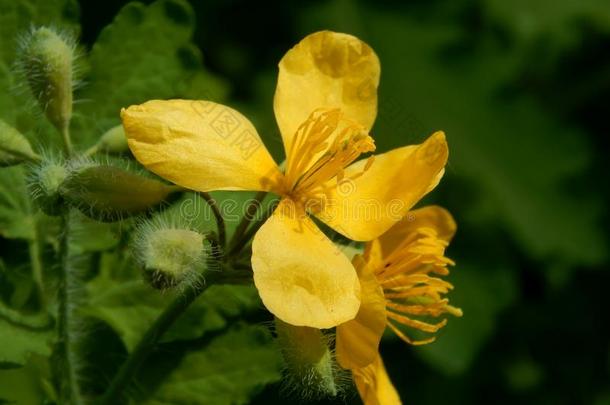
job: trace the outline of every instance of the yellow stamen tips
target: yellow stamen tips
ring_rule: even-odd
[[[463,311],[459,308],[454,307],[449,305],[447,305],[445,309],[446,309],[447,312],[454,316],[459,317],[463,316]]]
[[[448,242],[439,238],[435,229],[427,227],[421,227],[412,233],[390,254],[385,259],[375,273],[379,284],[383,287],[386,303],[387,325],[404,341],[413,345],[420,345],[434,342],[434,337],[421,340],[414,340],[398,327],[400,325],[419,330],[426,333],[435,333],[447,324],[446,319],[433,323],[413,317],[434,318],[449,314],[456,316],[462,316],[462,311],[450,305],[448,299],[441,297],[454,288],[451,284],[439,278],[430,275],[445,275],[449,274],[448,267],[455,263],[443,255]]]
[[[358,177],[372,165],[373,160],[369,159],[363,171],[346,178],[343,170],[352,163],[362,154],[376,150],[374,142],[365,129],[361,125],[346,118],[339,109],[316,109],[298,129],[293,139],[286,169],[286,178],[291,196],[296,200],[306,205],[309,210],[314,210],[321,205],[331,189],[346,181],[351,181]]]

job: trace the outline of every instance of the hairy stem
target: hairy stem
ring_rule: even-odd
[[[73,274],[70,267],[69,236],[70,232],[70,214],[68,210],[62,217],[62,231],[59,249],[60,272],[59,297],[59,303],[57,327],[58,341],[56,346],[54,355],[56,359],[55,364],[55,376],[59,389],[60,403],[65,404],[78,405],[82,404],[77,378],[75,353],[72,330],[73,322],[72,318],[73,312],[72,313],[71,291],[74,287]]]
[[[220,211],[218,204],[215,199],[205,192],[199,192],[198,194],[203,198],[210,207],[212,211],[215,218],[217,227],[218,235],[218,241],[222,249],[224,249],[226,242],[226,229],[223,216]]]
[[[122,396],[123,391],[129,384],[143,362],[150,355],[157,345],[160,339],[163,335],[189,306],[210,284],[208,279],[208,283],[193,283],[171,302],[146,332],[113,379],[105,393],[96,403],[100,405],[113,405],[118,403]]]

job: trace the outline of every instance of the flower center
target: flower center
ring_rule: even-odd
[[[448,242],[439,238],[435,229],[427,227],[421,227],[406,238],[385,260],[380,268],[376,270],[375,274],[384,292],[388,325],[401,339],[410,344],[419,345],[433,342],[435,337],[415,341],[399,329],[398,325],[402,325],[420,330],[427,333],[434,333],[447,324],[447,319],[434,323],[430,323],[420,319],[428,317],[439,317],[447,313],[457,316],[461,316],[463,311],[449,305],[448,299],[441,297],[454,287],[451,284],[433,275],[445,275],[449,274],[448,266],[456,264],[443,255]]]
[[[363,174],[372,164],[372,156],[363,170],[346,178],[344,174],[344,169],[357,159],[361,154],[373,151],[375,147],[373,140],[361,125],[345,118],[339,109],[319,109],[314,111],[298,129],[290,146],[286,169],[286,177],[288,193],[294,200],[303,203],[309,210],[316,209],[328,197],[330,192],[342,182],[352,180]]]

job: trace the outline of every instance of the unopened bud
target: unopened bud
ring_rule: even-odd
[[[118,125],[110,129],[103,134],[100,139],[96,147],[97,151],[109,153],[114,154],[118,154],[130,151],[127,143],[127,139],[122,125]]]
[[[167,200],[175,192],[181,190],[177,187],[165,184],[158,180],[142,176],[111,165],[94,165],[74,170],[62,185],[60,190],[61,194],[67,202],[81,210],[84,214],[98,220],[105,221],[115,221],[124,217],[145,212]]]
[[[62,211],[64,206],[63,199],[59,190],[66,177],[68,172],[63,165],[52,161],[44,161],[33,173],[30,182],[30,189],[32,190],[33,196],[43,212],[49,215],[59,215]]]
[[[147,224],[142,226],[137,230],[135,248],[136,257],[144,272],[145,277],[153,287],[162,290],[178,286],[186,282],[197,282],[204,268],[207,255],[204,243],[205,239],[203,235],[193,230],[185,229],[159,228],[151,224]]]
[[[20,51],[20,63],[25,74],[31,91],[51,123],[62,132],[67,128],[72,114],[73,63],[75,58],[73,44],[48,27],[41,27],[32,30],[22,43]]]
[[[338,389],[336,382],[336,368],[329,344],[329,338],[323,334],[321,330],[314,328],[290,325],[276,318],[275,323],[278,341],[285,361],[289,388],[299,392],[306,398],[329,396],[333,397],[337,395]]]
[[[29,142],[24,135],[0,119],[0,166],[9,166],[21,163],[25,161],[36,161],[40,159],[37,154],[33,151]]]

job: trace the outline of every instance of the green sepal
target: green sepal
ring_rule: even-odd
[[[158,180],[142,176],[120,168],[108,165],[96,165],[73,171],[60,188],[60,193],[67,203],[79,209],[86,215],[94,219],[106,222],[116,221],[129,216],[143,213],[156,206],[168,200],[170,196],[181,189],[176,186],[168,185]]]
[[[37,204],[46,215],[55,216],[61,215],[64,211],[65,205],[63,197],[60,193],[59,188],[68,176],[68,172],[65,166],[61,163],[50,161],[44,161],[34,172],[30,186]]]
[[[337,369],[330,346],[330,339],[319,329],[307,327],[290,325],[275,317],[275,327],[280,348],[285,361],[288,384],[289,388],[299,393],[304,398],[335,397],[340,389],[337,385]]]
[[[153,229],[145,226],[140,232],[136,246],[138,251],[137,255],[144,273],[145,279],[156,289],[165,290],[179,285],[183,282],[197,282],[201,276],[202,270],[205,266],[206,254],[206,249],[204,245],[205,236],[195,231],[187,229]]]
[[[72,95],[73,79],[74,46],[71,39],[64,36],[50,28],[44,27],[34,28],[23,43],[20,52],[20,61],[32,93],[49,120],[59,131],[65,131],[72,116],[73,93]]]
[[[33,151],[29,142],[24,135],[17,130],[0,119],[0,167],[5,167],[14,165],[28,161],[35,161],[40,159],[37,154]]]
[[[101,136],[96,146],[96,150],[100,152],[104,152],[112,154],[120,154],[129,151],[127,140],[124,129],[122,125],[117,125],[119,126],[112,127]]]

